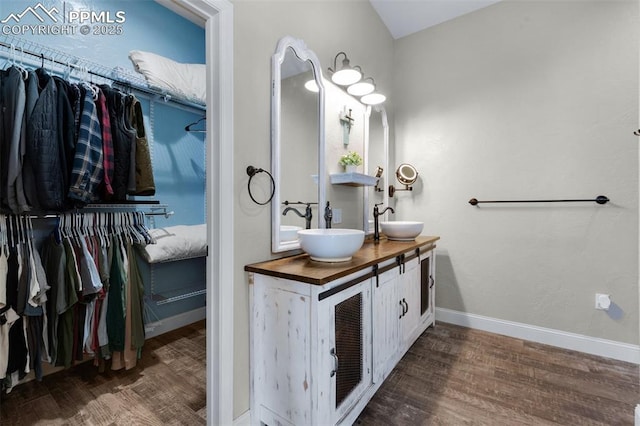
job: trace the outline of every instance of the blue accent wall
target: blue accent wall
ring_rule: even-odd
[[[42,24],[30,10],[19,18],[19,22],[12,20],[0,25],[0,40],[6,41],[7,35],[20,38],[100,64],[110,69],[120,67],[135,73],[133,66],[128,57],[129,50],[140,50],[152,52],[182,63],[205,63],[205,30],[151,0],[109,1],[63,0],[0,0],[0,22],[13,14],[21,14],[29,7],[35,8],[40,3],[48,11],[55,9],[56,25],[48,16]],[[152,157],[156,190],[155,197],[140,197],[140,199],[157,199],[176,214],[168,218],[157,216],[153,218],[156,227],[205,223],[205,174],[206,166],[204,133],[188,133],[184,127],[203,118],[205,111],[189,110],[161,100],[153,102],[153,120],[151,116],[151,100],[140,95]],[[173,262],[156,266],[158,272],[153,280],[153,291],[169,297],[206,288],[205,259],[194,259],[189,261]],[[151,267],[143,263],[141,269],[145,284],[147,320],[151,322],[205,306],[205,295],[192,297],[169,304],[157,304],[152,300]],[[70,10],[96,12],[105,20],[116,20],[119,12],[125,21],[117,24],[89,22],[90,34],[80,34],[81,23],[66,23]],[[44,29],[68,24],[76,28],[73,34],[38,34],[35,25],[44,25]],[[55,226],[55,220],[41,220],[36,224],[39,241]],[[94,30],[119,32],[112,35],[93,35]],[[7,49],[2,49],[0,67],[4,68],[8,62],[4,58]],[[55,73],[62,74],[65,70],[53,67]],[[29,67],[34,68],[33,64],[25,63]]]
[[[120,67],[136,74],[127,53],[132,50],[140,50],[152,52],[182,63],[205,63],[205,30],[151,0],[116,1],[112,0],[1,0],[0,5],[0,22],[13,14],[19,17],[19,21],[11,20],[1,25],[0,41],[7,34],[77,56],[110,68]],[[157,100],[152,123],[150,115],[150,100],[141,97],[148,137],[153,140],[151,146],[156,187],[156,198],[176,213],[168,219],[157,218],[156,226],[205,223],[205,155],[204,134],[185,132],[185,126],[203,117],[204,111],[188,111]],[[70,21],[71,11],[94,13],[95,17],[82,22],[78,20]],[[45,7],[57,19],[56,23],[37,8],[38,3]],[[66,33],[46,34],[52,27],[67,28]],[[45,22],[40,22],[32,12],[23,13],[29,7],[35,8]],[[89,27],[89,34],[81,34],[82,25]],[[111,32],[115,34],[96,35],[92,32]],[[96,17],[105,22],[96,22]]]

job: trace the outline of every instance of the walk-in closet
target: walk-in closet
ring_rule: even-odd
[[[10,2],[11,10],[3,8],[0,41],[0,138],[0,381],[2,385],[2,423],[23,424],[45,419],[72,423],[77,421],[116,422],[146,417],[144,413],[128,413],[117,405],[100,409],[117,384],[156,374],[168,377],[192,369],[192,393],[182,416],[205,422],[207,417],[221,417],[218,392],[220,380],[229,380],[231,371],[212,383],[207,380],[207,370],[219,371],[219,353],[208,353],[207,345],[217,349],[220,332],[210,333],[208,321],[216,328],[222,314],[208,315],[207,309],[219,303],[218,271],[221,237],[210,243],[213,232],[219,233],[220,208],[216,207],[227,191],[217,191],[219,200],[210,198],[212,180],[220,181],[221,170],[212,170],[212,161],[222,161],[221,152],[228,143],[229,114],[216,112],[230,91],[218,89],[222,78],[230,79],[230,66],[220,66],[223,48],[209,55],[206,47],[220,44],[220,33],[231,30],[227,2],[214,1],[194,6],[191,1],[151,2],[49,2]],[[60,395],[46,386],[53,376],[106,385],[92,395],[84,413],[66,413],[64,400],[73,394],[72,386]],[[55,409],[44,417],[34,417],[25,407],[34,393],[44,397],[38,402]],[[159,359],[167,350],[175,354],[187,350],[191,358]],[[152,422],[171,420],[157,411]],[[158,364],[176,371],[159,373]],[[217,64],[214,77],[206,75]],[[152,396],[148,390],[137,395]],[[210,146],[215,135],[217,146]]]

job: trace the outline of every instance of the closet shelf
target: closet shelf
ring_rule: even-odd
[[[351,186],[375,186],[378,180],[376,177],[364,174],[358,173],[336,173],[330,175],[330,179],[331,183],[335,185],[335,184]]]
[[[161,305],[175,302],[190,298],[195,297],[206,294],[206,288],[204,289],[199,285],[197,286],[191,286],[170,291],[159,293],[155,293],[151,294],[151,300],[157,305]]]
[[[50,65],[54,65],[62,69],[61,73],[67,73],[71,71],[88,74],[113,83],[123,88],[132,90],[150,97],[153,100],[161,100],[165,102],[171,102],[202,111],[206,110],[206,105],[183,93],[174,93],[149,86],[144,78],[122,67],[116,67],[110,68],[104,65],[71,55],[65,52],[28,40],[9,35],[2,35],[0,39],[0,47],[4,48],[9,53],[3,52],[2,56],[8,59],[13,55],[15,60],[20,63],[24,62],[24,55],[31,57],[30,64],[36,66],[43,64],[45,68]]]

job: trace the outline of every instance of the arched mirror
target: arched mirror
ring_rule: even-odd
[[[364,229],[365,233],[369,233],[373,228],[373,205],[382,203],[385,207],[389,205],[389,198],[386,189],[389,182],[389,130],[386,111],[382,105],[368,106],[366,114],[365,149],[366,154],[365,158],[366,174],[377,177],[377,184],[373,187],[369,187],[364,196]],[[381,220],[386,220],[389,213],[385,213]]]
[[[319,61],[313,51],[309,50],[303,40],[287,36],[279,40],[272,62],[271,148],[272,152],[272,172],[276,184],[272,204],[272,252],[281,252],[300,248],[297,236],[297,229],[325,227],[322,208],[325,204],[324,141],[324,89]]]

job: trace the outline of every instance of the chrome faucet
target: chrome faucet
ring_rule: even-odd
[[[378,217],[383,214],[388,210],[392,211],[391,212],[391,213],[395,213],[393,208],[390,207],[386,207],[385,209],[380,212],[378,208],[379,204],[380,205],[384,203],[380,203],[378,204],[374,204],[373,217],[374,215],[374,241],[379,241],[380,239],[379,228],[379,221]]]
[[[305,212],[303,215],[300,211],[293,207],[289,207],[285,208],[283,212],[283,216],[285,216],[289,211],[293,211],[294,213],[300,217],[305,219],[305,223],[306,229],[311,229],[312,211],[310,203],[307,203],[306,206]]]
[[[326,225],[326,228],[331,228],[333,215],[332,210],[330,206],[330,202],[328,201],[327,201],[325,209],[324,217]]]

